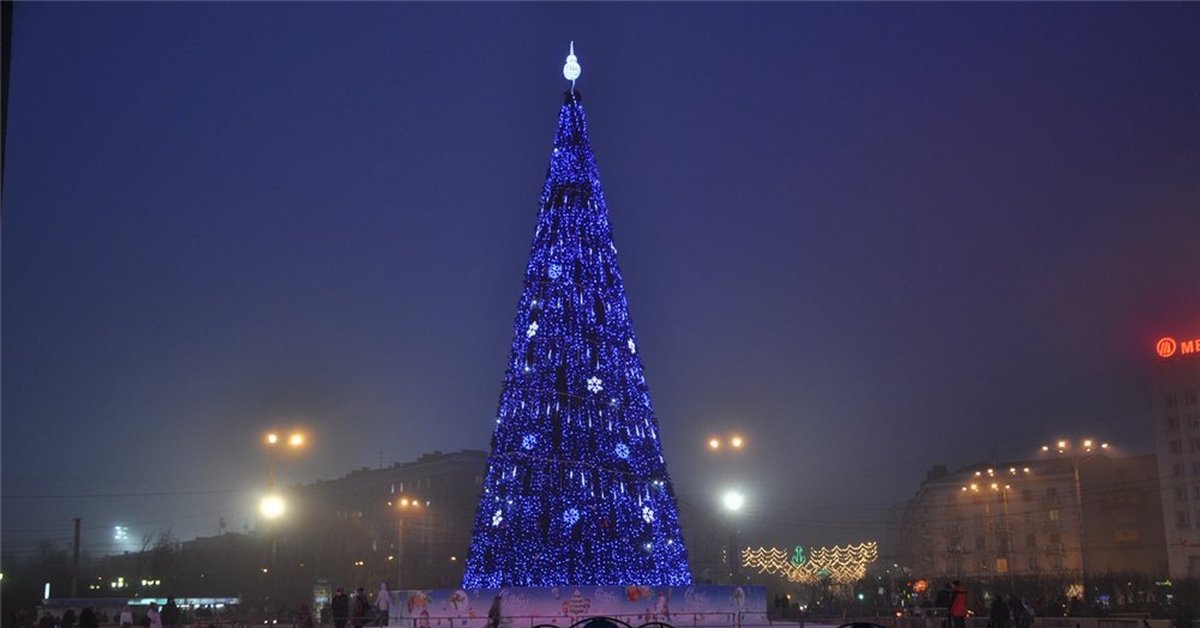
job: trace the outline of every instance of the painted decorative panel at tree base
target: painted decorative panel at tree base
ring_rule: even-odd
[[[483,628],[488,625],[490,616],[499,616],[498,626],[522,628],[548,624],[565,628],[590,617],[612,617],[634,626],[655,622],[679,626],[735,626],[766,623],[766,596],[764,586],[693,585],[689,586],[601,586],[511,587],[495,589],[445,589],[392,591],[389,625],[410,628],[438,627]]]

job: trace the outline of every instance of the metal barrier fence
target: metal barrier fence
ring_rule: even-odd
[[[626,615],[619,614],[599,616],[618,620],[635,628],[646,624],[665,625],[675,628],[703,627],[708,628],[748,628],[774,626],[765,612],[683,612],[668,616]],[[388,628],[484,628],[489,624],[486,617],[472,619],[427,617],[429,618],[403,618],[397,624],[394,619]],[[551,626],[567,628],[589,621],[576,618],[557,616],[506,616],[502,618],[499,628],[530,628]],[[793,623],[786,623],[782,625],[796,625]]]
[[[760,612],[750,613],[717,612],[713,613],[687,612],[664,617],[640,615],[614,615],[610,616],[635,628],[647,623],[657,622],[676,628],[702,627],[707,628],[750,628],[774,626],[797,628],[834,628],[853,623],[872,624],[886,628],[944,628],[945,616],[901,616],[889,615],[853,617],[776,618]],[[1118,617],[1038,617],[1032,628],[1173,628],[1169,619],[1150,619],[1145,616],[1122,616]],[[215,616],[194,621],[179,628],[335,628],[331,622],[300,623],[295,617],[264,619],[256,619],[245,617]],[[463,619],[429,617],[392,620],[387,628],[486,628],[488,621],[486,617]],[[569,628],[580,620],[558,616],[504,616],[499,628],[534,628],[540,626],[553,626]],[[967,628],[987,628],[990,622],[987,617],[977,616],[966,619]],[[105,623],[100,628],[120,628],[116,623]],[[365,628],[374,628],[376,623],[369,623]]]
[[[1152,619],[1144,615],[1130,615],[1107,617],[1036,617],[1032,628],[1171,628],[1171,619]],[[874,624],[888,628],[944,628],[945,616],[903,616],[899,617],[893,616],[884,616],[833,618],[811,618],[790,623],[805,628],[817,628],[823,626],[835,627],[850,623],[865,623]],[[988,628],[991,622],[987,616],[973,616],[966,619],[966,628]],[[776,625],[784,624],[776,619]]]

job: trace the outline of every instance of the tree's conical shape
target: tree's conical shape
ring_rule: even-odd
[[[578,585],[683,585],[692,583],[672,484],[662,454],[658,428],[629,316],[605,203],[578,92],[570,92],[561,110],[538,221],[514,327],[514,336],[463,584],[464,588]]]

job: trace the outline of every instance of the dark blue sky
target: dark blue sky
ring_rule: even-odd
[[[734,475],[751,491],[750,515],[784,542],[827,543],[874,535],[888,505],[912,494],[929,464],[1026,455],[1052,435],[1097,435],[1132,453],[1151,449],[1147,366],[1155,337],[1200,332],[1200,4],[622,4],[20,3],[15,12],[3,224],[3,540],[6,551],[42,538],[70,539],[70,517],[82,516],[93,549],[109,549],[107,529],[122,522],[139,534],[169,527],[180,537],[215,533],[220,516],[239,530],[266,475],[260,435],[268,426],[302,424],[315,434],[311,451],[280,466],[282,481],[309,481],[426,452],[487,447],[564,80],[559,69],[571,38],[584,68],[581,83],[642,355],[677,488],[685,502],[704,505]],[[707,435],[725,425],[747,434],[754,456],[718,465],[702,449]]]

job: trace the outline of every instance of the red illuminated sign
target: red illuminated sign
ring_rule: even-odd
[[[1200,338],[1189,339],[1178,341],[1171,337],[1163,337],[1156,342],[1156,353],[1161,358],[1170,358],[1176,355],[1187,355],[1200,353]]]

